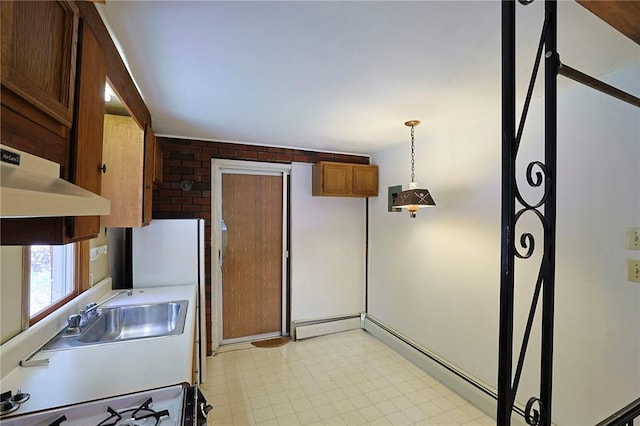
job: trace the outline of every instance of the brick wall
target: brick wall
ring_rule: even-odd
[[[159,137],[163,150],[163,182],[153,192],[153,219],[182,218],[205,218],[205,283],[208,302],[207,307],[207,323],[211,325],[210,299],[211,291],[211,243],[211,158],[280,163],[302,162],[313,163],[320,161],[348,162],[362,164],[369,164],[369,157],[272,147]],[[181,181],[194,182],[190,190],[182,190]],[[207,353],[212,354],[212,341],[207,341]]]

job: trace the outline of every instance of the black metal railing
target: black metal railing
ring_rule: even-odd
[[[595,426],[634,426],[634,419],[640,418],[640,397],[628,405],[602,421]]]
[[[538,302],[542,300],[542,335],[540,351],[541,356],[539,396],[529,398],[525,408],[524,416],[527,424],[549,426],[551,421],[555,268],[556,198],[555,182],[556,170],[556,145],[557,121],[556,112],[558,55],[556,49],[556,15],[557,5],[555,1],[545,0],[545,17],[531,78],[519,124],[516,132],[515,43],[516,30],[515,13],[516,1],[504,0],[502,6],[502,220],[501,255],[500,317],[497,424],[501,426],[509,426],[537,308]],[[529,188],[542,188],[542,195],[534,201],[526,199],[518,184],[516,165],[516,160],[540,63],[543,57],[545,74],[544,102],[545,114],[544,147],[544,158],[537,161],[530,161],[526,168],[526,182]],[[528,260],[541,259],[525,330],[514,374],[513,363],[514,283],[516,259]],[[532,217],[540,224],[543,242],[537,246],[533,232],[520,232],[517,239],[516,226],[522,217]],[[529,4],[533,0],[518,0],[523,4]],[[542,251],[541,256],[534,256],[535,250]]]
[[[557,75],[561,75],[640,108],[640,99],[561,63],[557,48],[557,0],[545,0],[545,16],[532,74],[519,123],[516,130],[516,0],[502,0],[502,168],[501,263],[500,297],[497,424],[501,426],[510,426],[512,413],[538,304],[542,300],[539,389],[539,396],[529,398],[524,411],[525,422],[530,425],[551,426],[552,397],[556,227]],[[544,158],[527,164],[525,175],[528,188],[542,189],[542,196],[530,202],[518,185],[516,161],[536,78],[542,58],[544,59]],[[525,261],[541,259],[515,371],[513,367],[515,270],[516,258]],[[640,399],[598,425],[616,426],[620,425],[631,426],[634,418],[640,417]],[[523,217],[532,217],[541,227],[542,243],[537,244],[533,231],[516,232],[516,226]],[[518,0],[523,5],[531,4],[534,0]]]

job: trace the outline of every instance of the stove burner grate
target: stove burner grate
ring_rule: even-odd
[[[109,407],[107,409],[109,413],[109,417],[100,422],[97,426],[155,426],[159,424],[163,417],[171,415],[168,410],[156,411],[150,408],[152,402],[152,398],[148,398],[143,404],[136,408],[134,408],[117,411]]]

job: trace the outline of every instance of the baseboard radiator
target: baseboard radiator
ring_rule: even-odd
[[[294,340],[298,340],[313,337],[350,330],[363,328],[363,322],[364,314],[359,313],[337,317],[329,317],[320,319],[299,321],[292,321],[291,331]]]
[[[497,391],[493,388],[467,373],[411,339],[371,316],[367,314],[363,321],[363,328],[418,367],[481,410],[490,417],[495,419],[497,403]],[[524,419],[524,407],[516,403],[513,409],[516,415],[512,416],[512,425],[521,425],[526,426]]]

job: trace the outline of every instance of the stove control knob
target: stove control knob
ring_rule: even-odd
[[[6,400],[0,403],[0,414],[4,415],[12,412],[18,409],[20,405],[9,400]]]

